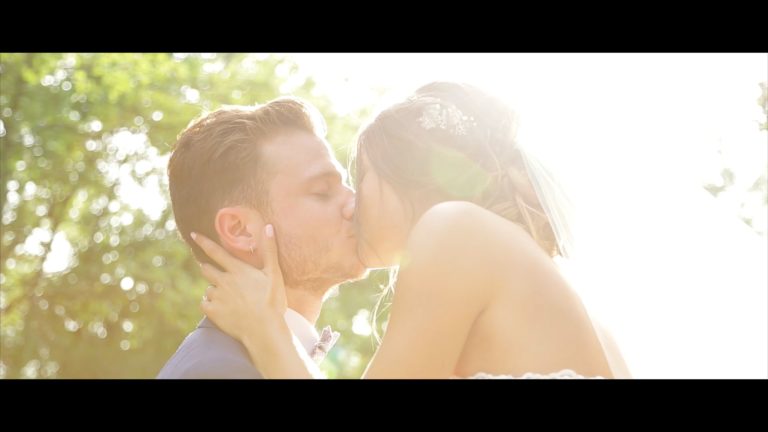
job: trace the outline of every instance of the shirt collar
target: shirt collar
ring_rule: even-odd
[[[320,338],[319,334],[315,326],[302,315],[292,309],[287,308],[284,317],[286,323],[291,331],[301,343],[308,353],[311,353],[318,342]]]

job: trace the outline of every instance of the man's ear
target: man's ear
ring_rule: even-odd
[[[225,207],[220,209],[215,216],[214,225],[219,237],[221,245],[231,253],[241,258],[250,255],[253,251],[255,255],[260,243],[261,235],[264,229],[265,223],[263,218],[257,210],[239,206],[234,207]]]

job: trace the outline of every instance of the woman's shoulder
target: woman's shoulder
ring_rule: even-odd
[[[411,231],[406,252],[405,266],[419,263],[423,266],[433,268],[463,269],[472,268],[474,272],[501,276],[507,273],[512,263],[527,261],[522,255],[533,253],[531,249],[537,246],[525,230],[508,220],[473,203],[461,201],[449,201],[437,204],[424,213]],[[445,274],[453,274],[454,270],[450,270]]]
[[[498,262],[499,253],[488,233],[498,229],[489,225],[487,210],[468,202],[451,201],[435,205],[423,214],[411,230],[407,245],[401,262],[393,307],[399,304],[439,306],[442,311],[457,311],[477,313],[490,301],[505,277],[508,268]],[[434,298],[440,298],[440,303],[435,302]]]
[[[509,220],[473,203],[462,201],[448,201],[437,204],[426,211],[415,225],[409,237],[405,263],[418,261],[426,266],[443,268],[455,266],[459,268],[472,268],[474,272],[491,276],[497,282],[505,283],[507,278],[536,269],[549,270],[553,267],[551,259],[529,234],[525,229]]]
[[[513,243],[518,244],[527,243],[533,241],[525,230],[508,220],[476,204],[465,201],[446,201],[434,205],[423,214],[414,226],[409,239],[409,248],[440,250],[459,247],[464,250],[470,250],[474,253],[481,252],[490,249],[493,253],[499,247],[504,248]]]
[[[426,219],[434,221],[437,219],[455,222],[466,221],[467,219],[482,218],[493,216],[499,217],[496,214],[474,203],[466,201],[445,201],[434,205],[427,210],[421,217],[419,222]]]

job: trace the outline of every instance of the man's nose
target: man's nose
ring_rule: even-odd
[[[355,194],[351,193],[348,198],[342,210],[342,214],[345,219],[349,221],[353,220],[355,209]]]

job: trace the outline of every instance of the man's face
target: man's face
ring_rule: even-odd
[[[278,136],[263,147],[264,162],[271,172],[272,177],[269,193],[270,214],[267,221],[275,226],[281,266],[286,284],[290,287],[323,290],[344,281],[361,277],[366,270],[357,257],[357,241],[352,223],[354,208],[354,192],[345,185],[346,173],[332,154],[328,145],[323,139],[306,132],[294,131]]]

